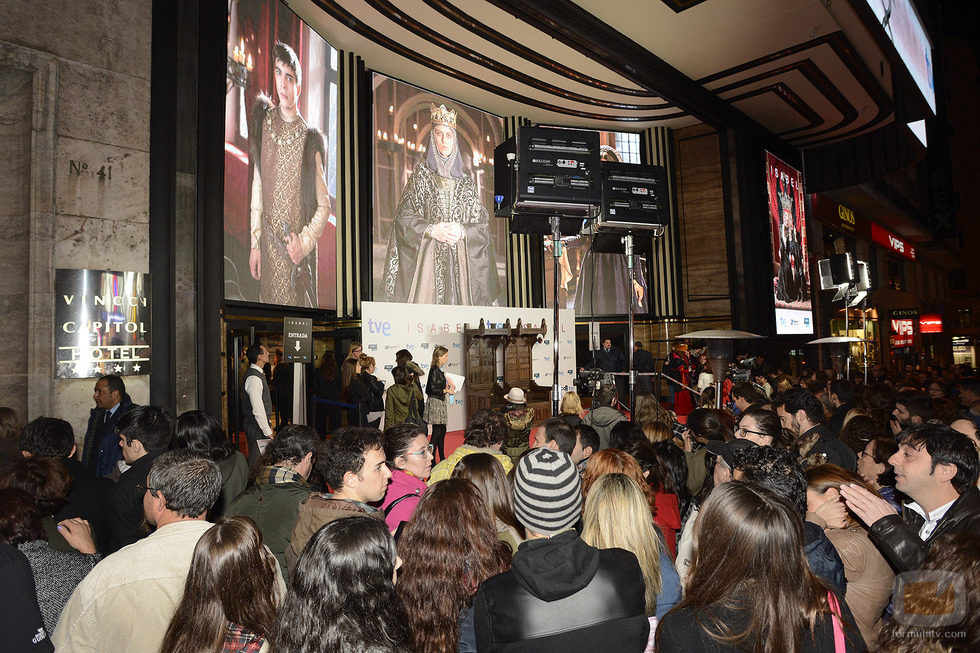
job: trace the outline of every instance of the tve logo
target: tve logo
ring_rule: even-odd
[[[391,336],[391,323],[387,321],[381,322],[370,319],[367,321],[369,333],[376,334],[380,334],[386,336]]]

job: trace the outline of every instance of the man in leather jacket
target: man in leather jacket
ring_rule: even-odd
[[[481,653],[499,651],[546,653],[551,652],[642,651],[648,641],[649,623],[645,614],[644,587],[639,565],[634,554],[620,549],[599,550],[583,542],[573,528],[581,512],[582,497],[578,472],[568,453],[539,447],[521,458],[516,465],[514,499],[516,516],[527,529],[528,540],[519,545],[510,570],[489,579],[482,584],[474,600],[474,615],[477,649]]]
[[[928,423],[905,430],[898,437],[899,450],[888,461],[894,468],[896,479],[895,487],[912,499],[904,505],[903,515],[899,516],[885,500],[857,486],[842,486],[841,493],[847,505],[869,528],[869,537],[900,572],[919,569],[933,541],[939,535],[949,533],[964,533],[976,536],[980,531],[980,492],[976,486],[980,464],[977,450],[968,437],[942,424]]]

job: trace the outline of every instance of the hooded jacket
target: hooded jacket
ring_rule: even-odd
[[[548,538],[534,539],[521,543],[510,570],[489,579],[482,584],[474,600],[474,612],[477,646],[479,653],[500,652],[568,653],[602,651],[643,651],[648,639],[649,623],[645,614],[644,589],[640,567],[634,554],[620,549],[599,550],[583,542],[574,531],[566,531]]]
[[[609,447],[609,439],[612,428],[618,423],[626,420],[625,416],[618,410],[610,406],[599,406],[590,411],[584,419],[584,423],[594,428],[599,436],[600,444],[600,449],[605,449]]]

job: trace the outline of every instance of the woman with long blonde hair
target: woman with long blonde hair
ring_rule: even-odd
[[[661,563],[661,546],[652,522],[647,516],[649,508],[642,490],[633,479],[623,473],[611,473],[601,476],[592,486],[584,505],[582,540],[598,549],[619,548],[633,552],[639,561],[645,585],[646,615],[653,618],[657,611],[657,597],[662,588]]]
[[[563,396],[559,411],[559,416],[567,422],[570,426],[574,427],[582,423],[581,417],[584,411],[579,395],[573,391],[569,391]]]
[[[630,455],[622,451],[614,449],[604,449],[592,456],[582,479],[583,494],[587,503],[593,487],[607,474],[622,474],[633,480],[647,504],[646,517],[663,546],[660,547],[661,591],[656,602],[656,609],[658,618],[662,615],[679,600],[681,594],[679,577],[673,565],[665,536],[655,518],[656,508],[656,494],[647,482],[639,463]],[[670,536],[676,538],[673,530]]]

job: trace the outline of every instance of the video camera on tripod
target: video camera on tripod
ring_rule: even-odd
[[[756,362],[756,357],[735,361],[729,364],[728,374],[733,382],[750,381],[753,379],[752,369]]]
[[[580,397],[591,396],[602,387],[611,386],[615,386],[614,374],[596,368],[594,369],[586,369],[580,370],[575,381]]]

